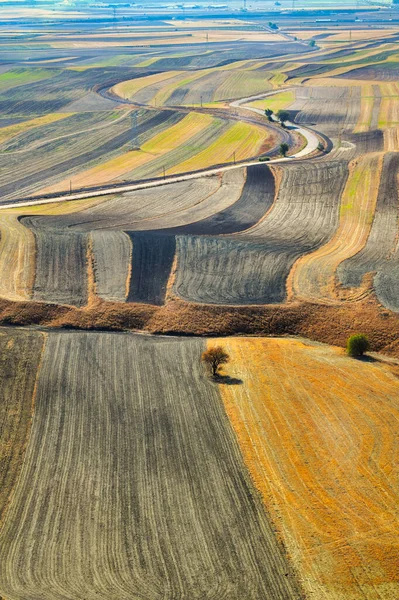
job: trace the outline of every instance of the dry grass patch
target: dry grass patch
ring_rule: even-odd
[[[397,533],[399,526],[399,449],[396,438],[399,415],[399,382],[385,363],[368,363],[347,358],[337,348],[315,347],[294,340],[230,339],[221,342],[231,356],[228,372],[230,377],[242,380],[242,385],[226,385],[220,387],[226,410],[238,437],[245,460],[301,577],[303,586],[310,597],[328,600],[353,600],[381,598],[393,600],[399,596],[398,562],[399,558],[399,545]]]

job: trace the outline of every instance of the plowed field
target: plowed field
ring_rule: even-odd
[[[186,600],[223,597],[227,592],[229,600],[299,600],[301,594],[260,499],[245,468],[234,433],[224,412],[217,386],[209,380],[199,359],[206,343],[201,340],[160,340],[128,335],[84,333],[49,334],[38,381],[33,427],[22,471],[0,535],[0,594],[10,600],[25,600],[30,597],[50,600],[160,598],[166,594]]]

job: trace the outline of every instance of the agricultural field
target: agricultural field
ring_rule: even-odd
[[[240,600],[243,596],[254,599],[296,600],[300,595],[299,585],[244,464],[233,431],[224,411],[217,387],[209,381],[198,358],[207,345],[203,340],[158,340],[140,336],[86,333],[50,333],[46,341],[36,392],[34,421],[22,471],[0,535],[0,593],[10,600],[25,599],[27,595],[49,598],[104,598],[148,597],[176,593],[182,598],[198,598],[214,595],[220,589],[228,589],[230,598]],[[61,547],[63,551],[55,564],[51,558]],[[22,562],[28,568],[18,569]]]
[[[0,600],[397,600],[399,593],[398,560],[399,274],[399,30],[386,11],[368,7],[363,19],[338,22],[317,22],[318,12],[274,9],[276,25],[249,11],[211,20],[211,13],[156,14],[136,19],[138,6],[106,8],[67,10],[51,15],[43,9],[41,27],[33,27],[29,10],[18,28],[0,15],[0,531]],[[352,359],[343,351],[349,334],[367,334],[371,347],[364,358]],[[220,344],[231,358],[213,378],[200,357]],[[288,111],[284,124],[264,110]]]

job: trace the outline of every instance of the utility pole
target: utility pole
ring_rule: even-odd
[[[236,163],[236,153],[234,150],[233,155],[233,159],[235,165]]]
[[[70,193],[72,193],[72,180],[70,180]]]
[[[163,178],[166,179],[166,175],[165,166],[163,166]]]
[[[200,99],[200,103],[201,109],[203,106],[203,100],[202,102],[203,97],[201,94]]]
[[[137,112],[138,111],[133,111],[131,114],[131,118],[132,138],[131,142],[132,144],[132,150],[139,150],[138,137]]]
[[[352,39],[352,30],[350,30],[349,33],[349,40],[351,43]]]

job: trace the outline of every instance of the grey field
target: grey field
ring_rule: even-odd
[[[10,600],[157,600],[296,600],[301,596],[265,512],[261,501],[250,480],[216,386],[208,380],[199,359],[206,343],[201,340],[154,339],[126,334],[50,333],[48,338],[38,384],[34,422],[23,468],[0,538],[0,594]]]

